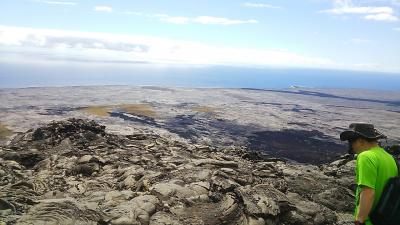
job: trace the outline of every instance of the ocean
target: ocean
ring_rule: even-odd
[[[135,65],[127,64],[61,63],[48,65],[43,63],[23,65],[0,62],[0,88],[44,87],[49,86],[74,86],[97,85],[146,85],[180,87],[210,87],[233,88],[269,88],[280,89],[295,86],[314,88],[355,88],[377,90],[400,90],[400,74],[335,70],[313,69],[255,68],[227,66],[174,66],[147,64],[139,64]]]

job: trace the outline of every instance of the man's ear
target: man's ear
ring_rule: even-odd
[[[357,138],[354,142],[354,146],[355,144],[358,148],[359,147],[363,145],[363,141],[365,141],[361,138]]]
[[[359,139],[359,145],[365,146],[363,145],[368,145],[369,143],[366,139],[360,138]]]

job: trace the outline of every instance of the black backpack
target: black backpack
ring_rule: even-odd
[[[387,183],[379,201],[373,212],[370,214],[370,218],[371,222],[375,225],[400,225],[400,167],[398,162],[395,157],[395,161],[397,165],[398,171],[398,176],[389,179],[388,183]]]

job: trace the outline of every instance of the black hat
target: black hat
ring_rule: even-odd
[[[380,139],[385,138],[387,137],[375,129],[373,124],[361,123],[351,123],[349,127],[350,129],[345,131],[340,134],[340,137],[341,141],[345,141],[357,138],[358,137],[362,137],[368,139]]]

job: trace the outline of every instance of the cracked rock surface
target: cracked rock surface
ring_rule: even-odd
[[[127,135],[119,135],[106,132],[106,127],[90,120],[70,118],[66,120],[54,121],[43,126],[17,135],[6,145],[0,148],[0,220],[7,224],[34,225],[44,224],[49,225],[94,224],[126,225],[130,224],[147,225],[181,224],[188,225],[207,224],[211,225],[224,224],[247,225],[280,224],[286,225],[305,224],[352,224],[352,213],[354,206],[354,161],[348,157],[343,157],[332,163],[319,166],[292,163],[288,161],[252,153],[250,158],[247,148],[235,146],[216,147],[205,145],[191,144],[153,133],[145,132],[139,128]]]

